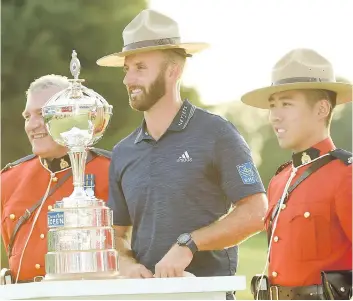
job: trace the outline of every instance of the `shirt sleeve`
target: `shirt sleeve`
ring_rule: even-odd
[[[348,239],[352,242],[352,166],[350,165],[345,169],[347,170],[343,176],[341,182],[336,190],[337,192],[335,196],[335,206],[337,215],[341,225]]]
[[[113,225],[120,226],[129,226],[132,224],[131,221],[126,201],[122,190],[120,177],[116,162],[118,159],[118,157],[115,150],[113,153],[112,159],[110,163],[109,170],[109,188],[108,207],[110,207],[113,213]]]
[[[244,139],[232,123],[227,122],[218,136],[215,145],[215,163],[219,174],[221,186],[228,200],[234,203],[244,198],[257,193],[265,193],[265,189],[256,167],[253,161],[249,147]]]

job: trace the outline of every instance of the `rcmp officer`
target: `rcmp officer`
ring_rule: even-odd
[[[33,154],[18,160],[5,166],[1,173],[1,206],[2,210],[1,221],[2,226],[1,231],[2,238],[8,255],[10,271],[6,269],[2,269],[2,285],[11,281],[20,283],[33,281],[36,276],[45,276],[45,255],[47,251],[47,213],[53,206],[55,202],[71,194],[73,188],[70,161],[66,148],[55,143],[47,131],[41,113],[41,108],[51,96],[68,87],[69,83],[66,77],[55,75],[46,75],[32,82],[27,92],[27,101],[23,116],[25,120],[25,129],[32,147]],[[108,170],[111,156],[109,151],[93,148],[88,153],[85,173],[85,187],[88,194],[95,194],[97,198],[108,200]],[[38,219],[34,220],[37,208],[41,208]],[[41,206],[41,202],[46,202]]]
[[[329,129],[334,107],[352,101],[352,84],[335,82],[333,68],[329,61],[313,50],[307,49],[295,49],[284,56],[274,67],[272,73],[272,86],[249,92],[242,97],[242,101],[248,105],[269,110],[270,122],[273,127],[281,148],[293,150],[292,160],[281,166],[271,181],[268,189],[269,209],[265,219],[269,240],[269,276],[253,277],[252,290],[257,299],[347,299],[351,297],[352,279],[352,154],[336,148],[331,138]]]

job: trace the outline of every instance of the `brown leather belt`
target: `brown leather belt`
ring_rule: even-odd
[[[41,277],[36,277],[37,279],[22,280],[18,280],[17,282],[18,284],[25,283],[40,282],[41,282],[43,278],[40,276]],[[13,283],[15,283],[14,281]]]
[[[17,283],[31,283],[35,281],[32,280],[18,280]]]
[[[313,285],[311,286],[288,287],[284,286],[271,286],[270,289],[270,299],[273,300],[324,300],[323,291],[323,289],[321,285]]]

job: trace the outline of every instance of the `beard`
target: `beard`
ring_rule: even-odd
[[[159,73],[156,79],[152,82],[148,88],[140,86],[129,87],[128,91],[129,99],[129,103],[132,109],[142,112],[147,111],[153,107],[166,93],[166,85],[164,75],[165,77],[165,69],[163,68]],[[138,95],[134,96],[131,95],[131,90],[140,88],[141,92]]]

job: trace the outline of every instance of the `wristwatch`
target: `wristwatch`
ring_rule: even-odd
[[[192,252],[192,254],[195,254],[198,250],[197,246],[193,240],[190,233],[184,233],[180,235],[177,240],[177,244],[180,246],[185,246],[189,248]]]

